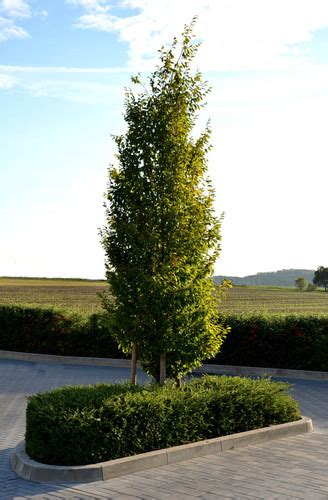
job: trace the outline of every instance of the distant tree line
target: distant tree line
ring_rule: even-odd
[[[244,277],[228,276],[213,276],[214,283],[220,284],[225,279],[232,281],[234,285],[261,286],[272,286],[293,287],[297,278],[302,276],[308,282],[312,282],[314,275],[314,270],[300,269],[285,269],[272,272],[262,272],[255,275],[249,275]]]
[[[314,272],[314,276],[312,282],[308,283],[304,276],[299,276],[295,281],[295,288],[301,291],[305,290],[310,291],[314,290],[318,287],[325,287],[325,291],[328,291],[328,268],[322,267],[324,266],[319,266],[317,270]]]

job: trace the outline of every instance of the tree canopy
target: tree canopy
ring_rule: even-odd
[[[295,281],[295,285],[297,289],[301,291],[304,290],[307,286],[307,282],[305,278],[303,277],[298,277]]]
[[[221,288],[217,289],[212,282],[213,266],[219,254],[221,220],[214,213],[214,191],[207,175],[207,154],[209,150],[210,127],[209,123],[197,138],[191,136],[197,116],[209,89],[200,72],[192,73],[190,65],[199,46],[193,39],[193,22],[183,31],[181,46],[175,38],[170,49],[160,49],[160,64],[144,85],[139,76],[132,78],[132,82],[141,90],[136,94],[130,89],[126,90],[125,109],[126,133],[114,137],[118,149],[117,164],[110,167],[107,195],[106,224],[102,232],[102,243],[105,250],[107,278],[114,301],[109,307],[115,324],[117,340],[124,351],[130,352],[132,342],[137,346],[139,358],[145,370],[159,380],[159,358],[165,354],[168,376],[178,377],[200,365],[201,361],[216,354],[227,331],[218,323],[218,304]]]
[[[318,286],[325,286],[325,282],[328,282],[328,268],[322,267],[324,266],[319,266],[317,270],[314,273],[313,283]]]

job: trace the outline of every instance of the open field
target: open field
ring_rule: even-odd
[[[106,289],[106,282],[102,281],[58,279],[0,278],[0,304],[23,305],[42,307],[53,307],[84,315],[90,314],[101,310],[101,305],[98,293]],[[254,313],[303,314],[328,315],[328,294],[320,290],[312,292],[300,292],[294,289],[271,287],[247,287],[241,286],[229,290],[226,297],[220,305],[220,311],[230,313]]]
[[[321,289],[312,292],[302,291],[298,291],[292,288],[287,288],[256,286],[249,287],[242,286],[229,289],[226,298],[222,302],[219,309],[223,312],[232,313],[254,313],[287,314],[328,315],[328,294]]]
[[[64,309],[70,312],[86,315],[96,312],[102,309],[98,293],[106,289],[106,282],[102,281],[58,279],[0,278],[0,304],[19,305],[41,307],[53,307],[57,309]]]

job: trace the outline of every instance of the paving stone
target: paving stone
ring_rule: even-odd
[[[129,370],[122,368],[51,364],[19,361],[0,360],[0,500],[32,499],[37,500],[65,499],[100,500],[162,499],[181,500],[189,498],[207,499],[222,498],[245,499],[253,498],[272,499],[328,499],[328,401],[328,381],[300,380],[290,380],[294,385],[293,394],[300,402],[303,414],[313,418],[315,432],[309,435],[296,436],[193,460],[137,473],[112,480],[76,485],[50,485],[34,483],[17,478],[10,468],[9,460],[14,448],[24,435],[26,400],[29,395],[49,390],[57,386],[119,381],[129,377]],[[139,380],[146,380],[145,375],[139,372]]]

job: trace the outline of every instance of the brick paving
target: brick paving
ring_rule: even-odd
[[[313,418],[315,433],[273,441],[257,446],[253,446],[150,470],[103,482],[74,485],[47,485],[20,480],[10,469],[9,458],[15,446],[24,437],[26,397],[31,394],[48,390],[58,386],[122,380],[128,378],[128,369],[118,368],[60,365],[17,361],[0,360],[0,499],[31,499],[36,500],[79,499],[168,499],[172,500],[228,498],[239,499],[328,499],[328,381],[290,380],[294,385],[293,394],[301,403],[302,413]],[[139,371],[139,381],[147,378]]]

